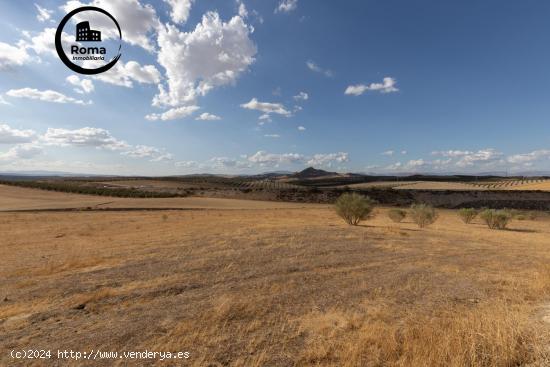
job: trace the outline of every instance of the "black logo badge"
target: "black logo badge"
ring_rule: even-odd
[[[55,42],[56,50],[62,62],[73,71],[81,74],[90,75],[98,74],[106,71],[112,68],[117,62],[121,56],[120,50],[121,50],[122,33],[119,25],[115,18],[109,13],[101,8],[90,6],[85,6],[73,10],[66,15],[62,20],[57,29],[55,37]],[[77,14],[86,11],[91,11],[100,13],[109,18],[118,32],[118,47],[117,54],[108,61],[104,60],[107,54],[107,48],[103,45],[95,45],[102,41],[102,31],[91,29],[91,21],[82,21],[76,24],[75,33],[75,39],[76,43],[67,45],[71,55],[70,59],[65,52],[62,37],[64,27],[71,18]],[[78,65],[73,61],[91,61],[95,64],[100,64],[95,68],[87,68],[82,65]],[[89,47],[80,43],[94,43]]]

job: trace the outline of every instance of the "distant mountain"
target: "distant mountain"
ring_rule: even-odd
[[[338,176],[339,174],[335,172],[330,172],[320,169],[316,169],[312,167],[307,168],[288,177],[302,179],[314,178],[317,178],[329,176]]]
[[[110,177],[113,175],[107,175],[85,174],[73,173],[69,172],[57,171],[46,171],[38,170],[36,171],[1,171],[0,176],[34,176],[47,177],[51,176],[74,177],[84,177],[103,176]]]

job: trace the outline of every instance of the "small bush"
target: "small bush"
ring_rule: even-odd
[[[415,223],[421,228],[423,228],[435,222],[437,218],[437,214],[434,208],[427,204],[412,204],[410,211],[410,216]]]
[[[374,200],[356,193],[343,193],[337,200],[335,204],[335,209],[338,215],[344,219],[349,225],[357,225],[360,221],[368,218],[374,208],[375,203]]]
[[[388,216],[393,222],[398,223],[402,222],[405,219],[406,215],[406,211],[401,209],[390,209],[388,212]]]
[[[464,223],[468,224],[472,222],[476,217],[478,215],[478,211],[476,209],[472,208],[463,208],[459,210],[458,214]]]
[[[496,229],[501,230],[505,229],[508,224],[511,220],[513,216],[509,211],[503,210],[498,210],[488,209],[483,211],[480,216],[490,229]]]

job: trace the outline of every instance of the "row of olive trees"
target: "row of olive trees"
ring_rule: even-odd
[[[358,225],[361,221],[369,218],[372,214],[376,202],[367,196],[364,196],[357,193],[343,193],[337,200],[335,204],[335,209],[338,215],[344,219],[349,225]],[[408,215],[412,221],[422,228],[434,223],[438,217],[436,210],[431,206],[427,204],[413,204],[408,210],[400,209],[390,209],[387,214],[391,220],[397,223],[402,222]],[[505,229],[513,216],[508,210],[500,210],[486,209],[480,212],[472,208],[465,208],[458,211],[459,216],[465,223],[469,224],[479,215],[484,222],[492,229]]]

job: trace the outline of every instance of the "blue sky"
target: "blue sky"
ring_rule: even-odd
[[[0,0],[0,171],[27,170],[49,170],[88,173],[161,175],[201,172],[242,173],[302,169],[309,166],[340,171],[392,173],[427,172],[550,171],[550,22],[550,3],[542,1],[409,1],[219,0],[88,0],[19,2]],[[112,12],[123,30],[122,58],[111,71],[93,77],[75,74],[58,59],[52,42],[56,27],[68,10],[90,3]]]

